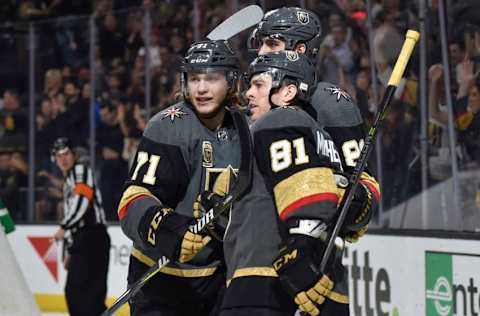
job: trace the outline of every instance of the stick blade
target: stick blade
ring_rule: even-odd
[[[227,40],[244,30],[259,23],[263,17],[264,13],[260,6],[254,5],[250,5],[237,12],[228,18],[220,24],[206,36],[211,40]]]

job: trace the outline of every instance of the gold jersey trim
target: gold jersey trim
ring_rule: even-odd
[[[231,281],[237,278],[244,277],[254,276],[273,277],[277,279],[278,275],[275,270],[271,267],[248,267],[246,268],[241,268],[236,270],[231,278],[227,280],[226,284],[227,288],[230,285]],[[338,303],[344,304],[349,304],[349,299],[347,295],[341,294],[337,292],[331,291],[326,297]]]
[[[180,277],[188,278],[205,277],[213,275],[218,267],[187,269],[175,268],[166,266],[160,269],[160,272],[164,274]],[[142,253],[141,251],[136,248],[132,248],[132,253],[130,254],[141,262],[150,267],[155,265],[156,261]]]
[[[124,192],[121,199],[119,203],[118,211],[122,210],[127,204],[136,198],[140,196],[145,195],[152,198],[160,203],[162,202],[147,189],[143,187],[134,185],[130,185]]]
[[[332,170],[325,167],[314,167],[316,168],[311,168],[298,172],[278,183],[274,188],[275,201],[279,215],[289,206],[300,199],[310,196],[322,193],[337,193],[337,189]]]
[[[274,277],[278,277],[278,275],[275,270],[271,267],[248,267],[246,268],[241,268],[236,270],[231,278],[227,280],[227,287],[229,286],[230,282],[234,279],[242,277],[251,276],[259,276]]]

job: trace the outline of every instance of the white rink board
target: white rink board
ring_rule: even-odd
[[[66,274],[61,261],[61,252],[60,244],[57,244],[51,239],[58,227],[54,225],[17,225],[15,232],[8,235],[9,241],[30,287],[33,293],[38,294],[54,294],[63,295]],[[126,289],[126,282],[131,243],[123,234],[119,226],[110,226],[108,230],[111,240],[110,258],[108,280],[108,297],[116,297],[123,293]]]
[[[350,286],[350,304],[351,314],[357,316],[417,316],[424,315],[429,316],[480,315],[480,242],[476,240],[470,240],[416,237],[373,235],[367,235],[358,243],[350,246],[344,258],[344,263],[349,266]],[[456,311],[454,306],[456,300]]]
[[[448,316],[480,314],[480,241],[468,240],[376,235],[367,235],[359,243],[349,246],[343,262],[348,266],[350,277],[350,292],[351,316]],[[30,287],[35,294],[63,294],[66,273],[60,262],[60,253],[55,243],[49,240],[58,227],[53,225],[18,225],[16,231],[8,236],[18,261]],[[110,226],[109,231],[112,242],[108,280],[108,297],[118,297],[126,288],[127,270],[131,244],[121,231],[119,226]],[[43,259],[36,251],[31,241],[35,237],[37,245],[43,255]],[[438,279],[450,281],[442,287]],[[454,299],[458,301],[456,314],[453,305]],[[465,298],[466,306],[462,303]],[[465,295],[461,293],[463,287]]]

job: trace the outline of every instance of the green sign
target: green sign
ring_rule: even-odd
[[[453,286],[453,262],[451,254],[427,252],[425,260],[426,266],[426,316],[454,316]]]

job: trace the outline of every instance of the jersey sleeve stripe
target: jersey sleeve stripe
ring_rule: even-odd
[[[159,199],[152,194],[148,189],[139,186],[131,185],[124,192],[120,201],[118,209],[118,216],[121,221],[126,215],[129,205],[136,200],[143,197],[147,197],[152,198],[160,203],[161,203]]]
[[[86,184],[84,183],[77,183],[75,186],[73,191],[78,194],[83,196],[86,198],[90,201],[92,201],[94,196],[94,192],[92,188]]]
[[[321,193],[305,197],[296,201],[288,206],[280,213],[279,214],[281,219],[285,221],[286,217],[296,210],[303,206],[315,203],[322,202],[332,202],[336,204],[337,204],[338,200],[338,196],[334,193]]]
[[[296,205],[297,202],[303,205],[310,199],[301,202],[304,198],[316,196],[318,195],[318,199],[323,193],[328,200],[332,200],[334,196],[336,201],[338,200],[337,189],[332,170],[325,167],[316,167],[303,170],[296,173],[283,180],[273,187],[275,201],[279,215],[281,215],[288,207],[290,210],[292,205]],[[297,209],[299,206],[295,206]]]

